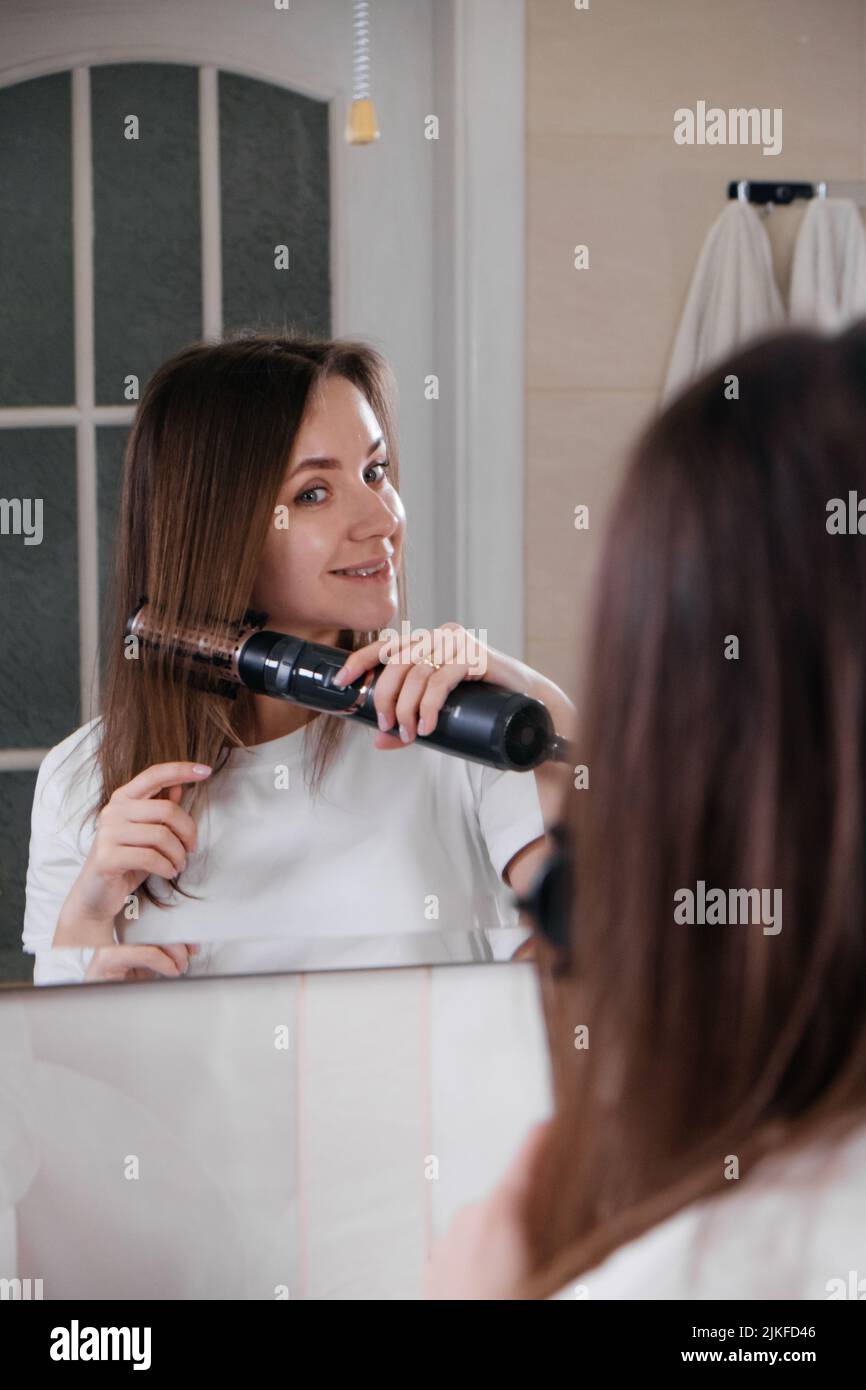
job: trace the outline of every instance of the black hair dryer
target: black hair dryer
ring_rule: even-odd
[[[268,615],[249,610],[239,624],[206,623],[175,627],[169,635],[161,627],[152,607],[144,597],[127,622],[126,637],[136,637],[144,650],[163,649],[172,664],[190,673],[196,685],[233,698],[240,687],[326,713],[359,719],[378,728],[378,717],[373,697],[377,678],[384,667],[377,664],[346,687],[333,686],[333,679],[351,652],[263,628]],[[416,742],[471,761],[506,770],[526,771],[546,761],[572,762],[575,750],[569,741],[556,734],[547,706],[534,698],[485,681],[461,681],[446,697],[432,734],[419,737]]]

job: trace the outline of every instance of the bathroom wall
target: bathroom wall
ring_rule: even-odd
[[[225,979],[3,991],[0,1027],[0,1277],[43,1278],[44,1298],[80,1298],[411,1299],[419,1297],[426,1253],[461,1204],[482,1197],[503,1172],[529,1126],[549,1112],[547,1065],[532,965],[517,964]]]
[[[731,0],[723,6],[711,0],[591,0],[587,10],[576,10],[571,0],[526,0],[526,105],[527,199],[525,561],[526,659],[570,690],[583,665],[591,587],[612,495],[621,476],[623,449],[656,405],[695,262],[708,229],[723,207],[729,179],[856,179],[864,176],[864,34],[866,7],[861,0]],[[673,110],[703,100],[719,106],[783,108],[783,149],[778,156],[765,156],[755,147],[676,146],[673,139]],[[783,296],[787,290],[793,241],[804,209],[802,204],[771,211],[767,224]],[[589,531],[574,530],[574,507],[582,502],[590,507]],[[589,246],[589,270],[572,268],[576,244]]]

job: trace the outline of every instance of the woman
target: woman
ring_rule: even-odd
[[[572,793],[563,811],[576,874],[563,954],[545,943],[536,954],[551,1058],[554,1116],[533,1130],[491,1199],[463,1212],[431,1261],[429,1297],[514,1298],[862,1298],[866,1292],[866,845],[866,539],[858,531],[856,501],[866,496],[866,324],[833,341],[801,332],[766,339],[707,373],[648,427],[635,450],[605,548],[578,756],[589,768],[590,790]],[[716,888],[714,912],[697,910]],[[730,890],[773,890],[732,899]]]
[[[391,375],[380,355],[363,343],[256,334],[215,345],[195,344],[159,368],[143,396],[127,447],[102,714],[50,751],[40,769],[34,803],[23,942],[37,954],[36,980],[183,973],[194,945],[242,937],[330,938],[498,926],[516,917],[508,890],[524,891],[545,852],[545,826],[555,814],[565,769],[547,763],[532,775],[503,772],[412,745],[433,731],[445,696],[463,679],[484,679],[542,698],[565,737],[574,708],[554,683],[451,622],[408,642],[379,640],[381,629],[403,632],[405,513],[400,496]],[[235,702],[176,673],[168,646],[158,656],[124,642],[124,625],[143,594],[164,616],[166,630],[208,614],[233,622],[251,608],[268,613],[268,626],[352,652],[343,671],[348,683],[382,659],[374,698],[382,730],[402,725],[402,738],[242,690]]]

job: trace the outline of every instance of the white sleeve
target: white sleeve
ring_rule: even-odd
[[[49,947],[35,950],[33,985],[49,985],[83,983],[86,970],[93,956],[95,948],[83,948],[79,949],[63,948],[53,949]]]
[[[545,827],[534,773],[503,770],[475,764],[473,770],[481,774],[473,781],[478,793],[476,802],[479,822],[491,862],[500,880],[510,859],[528,844],[544,835]]]
[[[64,825],[60,810],[65,780],[59,775],[52,775],[58,761],[51,750],[43,760],[38,773],[31,816],[31,830],[22,939],[24,952],[34,954],[34,985],[81,982],[93,954],[93,948],[71,949],[52,949],[52,943],[60,910],[85,860],[85,855],[76,841],[74,830]]]

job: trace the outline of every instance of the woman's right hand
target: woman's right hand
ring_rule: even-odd
[[[171,880],[185,868],[187,857],[197,846],[197,828],[191,816],[179,804],[184,784],[204,780],[212,769],[189,762],[171,762],[150,766],[115,791],[97,817],[96,832],[89,854],[61,910],[53,941],[53,947],[99,946],[114,941],[113,919],[147,876],[154,874]],[[167,787],[168,797],[158,796]]]
[[[200,951],[198,946],[178,943],[164,943],[158,946],[141,944],[115,945],[97,948],[85,973],[84,982],[118,980],[147,980],[161,976],[174,977],[187,972],[190,956]]]

